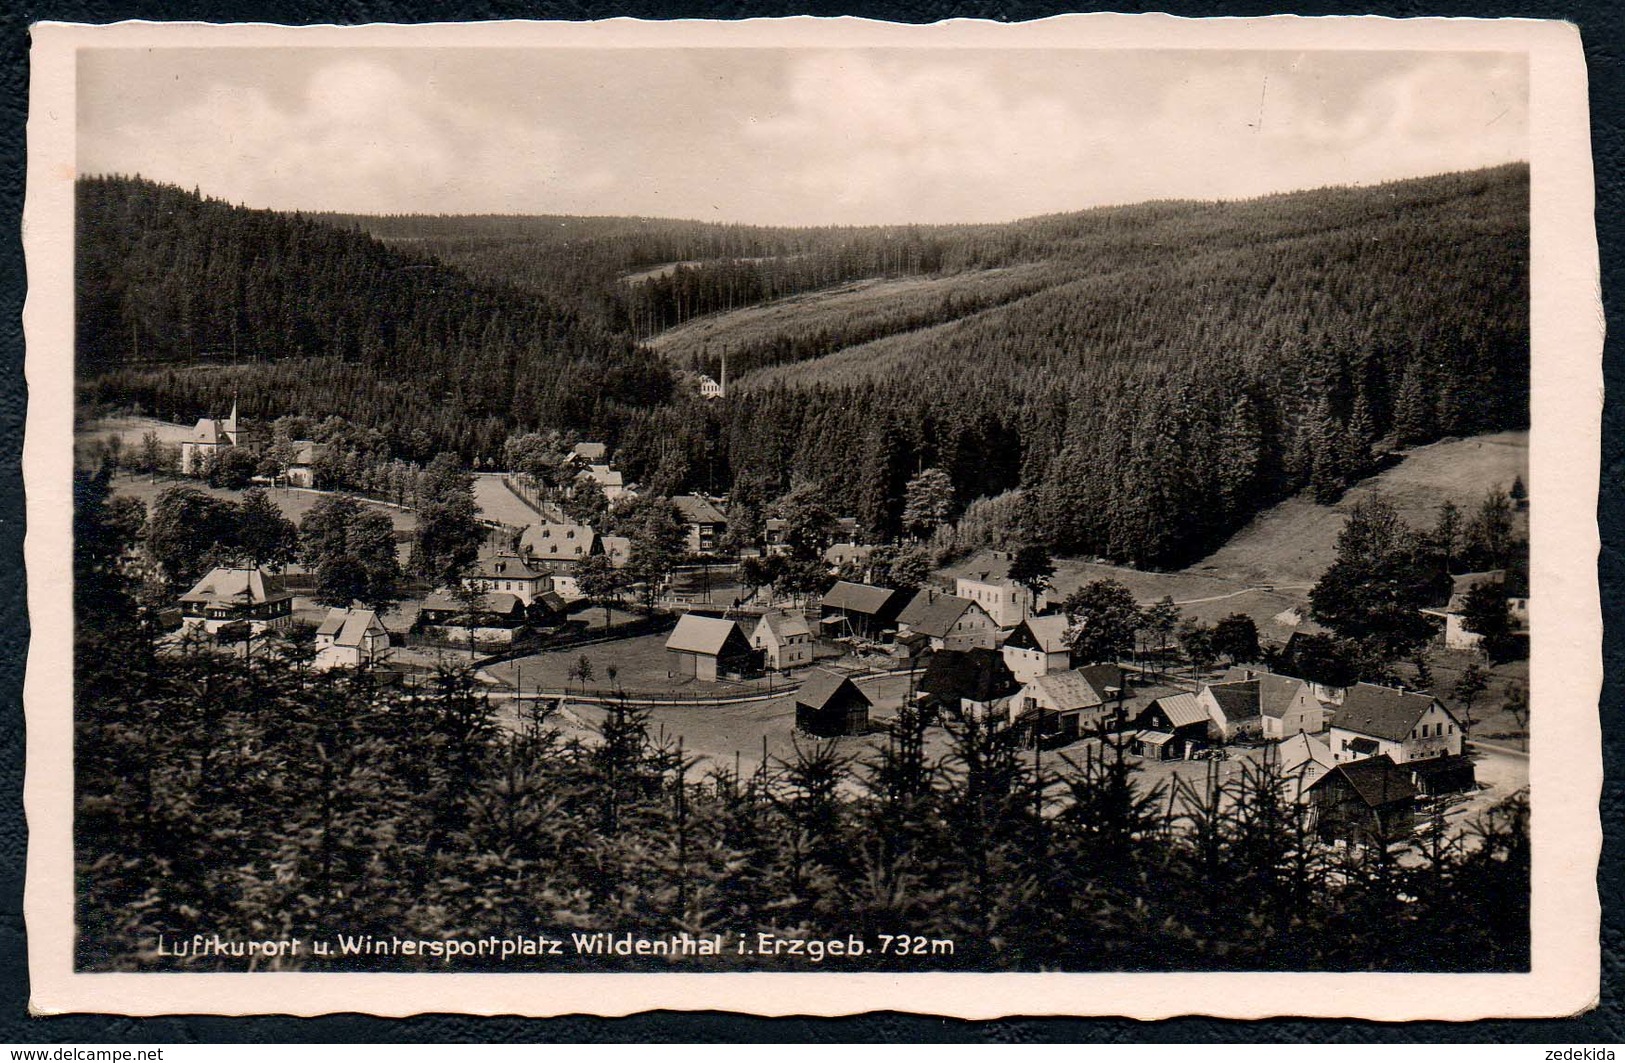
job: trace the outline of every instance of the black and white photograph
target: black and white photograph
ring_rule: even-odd
[[[1564,829],[1582,899],[1596,813],[1541,779],[1595,775],[1595,631],[1564,626],[1596,601],[1595,477],[1587,445],[1589,351],[1536,342],[1538,111],[1531,50],[1508,36],[1292,47],[1269,37],[1047,45],[1042,35],[858,38],[830,26],[716,40],[643,26],[627,48],[583,34],[426,38],[162,38],[160,25],[75,38],[61,114],[72,163],[50,175],[64,218],[63,333],[29,347],[31,385],[60,382],[58,428],[28,440],[72,480],[49,486],[61,515],[60,582],[30,590],[72,621],[47,643],[65,774],[52,777],[67,975],[154,975],[421,975],[419,994],[453,975],[1215,974],[1361,975],[1537,975],[1535,879]],[[1235,999],[1238,1014],[1313,1006],[1260,987]]]

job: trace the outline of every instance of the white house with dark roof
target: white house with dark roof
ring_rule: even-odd
[[[1036,600],[1028,588],[1010,579],[1009,574],[1014,555],[1005,551],[990,551],[978,555],[965,565],[966,570],[955,578],[955,595],[976,602],[1002,628],[1011,628],[1043,609],[1047,596],[1041,592]]]
[[[1466,736],[1462,724],[1440,700],[1429,694],[1359,682],[1350,688],[1331,720],[1328,743],[1336,761],[1342,764],[1385,754],[1397,765],[1436,758],[1461,756]]]
[[[1217,740],[1226,741],[1249,735],[1262,735],[1264,727],[1263,718],[1260,709],[1259,682],[1253,681],[1204,684],[1197,695],[1197,699],[1209,716],[1211,723],[1210,731]]]
[[[811,628],[803,615],[779,610],[770,610],[758,620],[751,637],[751,643],[754,648],[763,652],[766,667],[781,671],[813,663],[813,642]]]
[[[1283,739],[1297,733],[1318,733],[1324,730],[1327,712],[1307,683],[1300,679],[1247,667],[1232,667],[1221,677],[1220,684],[1239,683],[1256,683],[1262,737],[1273,739]]]
[[[678,495],[671,498],[671,503],[676,509],[682,522],[687,526],[687,549],[690,554],[706,554],[715,552],[726,529],[726,518],[722,511],[710,500],[698,495]]]
[[[266,630],[286,628],[292,621],[292,594],[286,590],[282,579],[257,568],[236,568],[222,567],[211,570],[179,598],[183,631],[215,634],[231,623],[246,622],[252,635]]]
[[[391,638],[375,611],[370,609],[335,607],[330,610],[315,634],[316,654],[312,666],[319,671],[342,667],[355,668],[369,667],[381,663],[387,658]]]
[[[1000,649],[1012,672],[1023,682],[1047,673],[1066,670],[1072,666],[1071,644],[1067,636],[1071,628],[1069,618],[1060,614],[1027,617],[1006,637]]]
[[[900,641],[915,638],[927,640],[933,650],[967,650],[975,648],[993,649],[996,641],[997,625],[990,615],[974,601],[928,588],[919,591],[897,617]]]

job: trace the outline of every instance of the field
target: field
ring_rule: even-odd
[[[826,336],[829,350],[941,320],[944,312],[972,312],[1030,294],[1052,278],[1054,270],[1044,265],[1024,265],[939,276],[864,280],[700,318],[660,333],[645,342],[681,366],[706,353],[717,355],[724,346],[734,352],[772,343],[779,337]],[[740,366],[730,365],[731,377]]]
[[[149,507],[159,494],[170,487],[180,485],[191,487],[210,495],[236,502],[241,502],[243,491],[211,487],[201,481],[188,479],[154,479],[143,476],[120,475],[114,479],[112,487],[115,495],[138,498]],[[267,496],[275,502],[284,515],[297,524],[327,493],[307,488],[266,488]],[[409,534],[416,529],[416,514],[411,510],[363,499],[361,503],[387,514],[397,534]]]
[[[1349,511],[1360,498],[1376,491],[1388,499],[1413,527],[1431,528],[1441,502],[1451,498],[1467,511],[1492,487],[1509,488],[1515,476],[1522,476],[1528,485],[1528,432],[1499,433],[1439,442],[1411,450],[1399,464],[1359,484],[1334,506],[1321,506],[1302,496],[1288,500],[1259,515],[1218,551],[1185,571],[1254,583],[1290,584],[1315,581],[1335,557],[1335,542]]]
[[[475,473],[474,478],[474,492],[476,503],[485,519],[511,526],[520,527],[535,523],[541,519],[538,513],[511,491],[503,482],[503,473]]]

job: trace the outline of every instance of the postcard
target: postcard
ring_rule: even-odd
[[[804,1014],[1336,1016],[1385,1020],[1568,1016],[1592,1006],[1599,984],[1600,613],[1597,578],[1602,339],[1584,62],[1574,26],[1523,20],[1088,17],[905,26],[848,19],[310,27],[137,23],[33,27],[27,208],[28,958],[36,1012],[623,1014],[656,1008]]]

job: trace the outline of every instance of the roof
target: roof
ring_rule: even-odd
[[[518,597],[508,592],[487,592],[474,599],[474,605],[477,610],[498,615],[510,615],[522,602]],[[440,612],[461,613],[465,611],[464,602],[449,591],[441,589],[429,594],[421,606],[424,610]]]
[[[1327,785],[1331,779],[1340,777],[1348,783],[1363,803],[1372,808],[1378,808],[1394,802],[1413,799],[1417,795],[1409,772],[1401,769],[1385,754],[1335,766],[1312,785],[1311,790]]]
[[[1342,729],[1391,741],[1400,742],[1408,738],[1420,718],[1438,701],[1431,695],[1361,682],[1349,688],[1342,703],[1333,716],[1332,725]]]
[[[1296,678],[1245,667],[1231,667],[1221,678],[1220,683],[1247,682],[1258,682],[1258,708],[1262,715],[1278,719],[1283,718],[1286,711],[1300,695],[1309,696],[1307,684]]]
[[[609,557],[614,567],[621,567],[630,559],[631,549],[631,541],[629,537],[614,535],[603,535],[599,539],[605,555]]]
[[[1255,680],[1250,681],[1210,684],[1205,687],[1209,692],[1228,720],[1248,719],[1260,715],[1259,702],[1259,683]]]
[[[607,445],[600,442],[576,442],[572,448],[572,452],[575,456],[585,460],[592,461],[604,458],[607,454]]]
[[[665,644],[666,650],[715,656],[722,652],[728,640],[738,629],[734,621],[715,617],[709,617],[688,613],[679,618],[678,622]]]
[[[483,579],[540,579],[548,574],[532,565],[526,559],[510,554],[486,554],[479,558],[470,576]]]
[[[1155,745],[1163,745],[1172,740],[1174,736],[1170,733],[1153,730],[1141,730],[1134,735],[1135,740]]]
[[[591,526],[566,523],[544,522],[528,526],[521,535],[520,546],[539,560],[559,558],[584,558],[590,554],[596,533]]]
[[[304,466],[311,465],[325,455],[328,449],[328,444],[307,440],[293,440],[294,455],[290,464]]]
[[[932,655],[918,686],[923,692],[943,697],[958,698],[985,703],[1015,694],[1021,687],[999,653],[990,649],[977,648],[967,651],[944,650]]]
[[[957,578],[983,583],[1000,584],[1007,582],[1012,561],[1008,555],[992,551],[984,551],[967,560],[960,568]]]
[[[593,464],[583,473],[603,487],[620,487],[624,485],[623,473],[604,464]]]
[[[846,612],[867,615],[879,615],[890,605],[899,592],[889,588],[847,581],[838,581],[820,600],[821,606]]]
[[[217,603],[231,605],[255,605],[293,597],[284,588],[282,580],[257,568],[247,569],[222,567],[213,569],[178,600],[184,603]]]
[[[334,635],[334,644],[341,646],[360,646],[367,632],[375,628],[380,634],[385,630],[374,610],[337,607],[330,609],[316,635]]]
[[[725,516],[715,505],[705,498],[694,495],[677,495],[670,499],[671,503],[678,511],[682,519],[689,523],[725,523]]]
[[[1335,766],[1335,759],[1329,747],[1323,742],[1303,732],[1298,732],[1280,743],[1277,750],[1282,771],[1291,772],[1312,761],[1328,768]]]
[[[810,636],[811,630],[804,617],[799,614],[791,614],[776,609],[766,613],[761,617],[760,624],[765,625],[778,639],[793,636]]]
[[[569,607],[564,598],[554,591],[550,590],[534,597],[534,602],[543,605],[551,611],[562,613]]]
[[[1056,653],[1069,651],[1070,644],[1066,636],[1071,627],[1069,619],[1063,614],[1050,614],[1039,616],[1027,617],[1006,640],[1007,645],[1024,627],[1028,631],[1033,641],[1043,653]]]
[[[832,545],[825,550],[823,557],[826,563],[837,565],[843,564],[849,561],[865,561],[871,556],[873,549],[872,545],[851,543],[840,543]]]
[[[846,676],[821,668],[815,668],[809,672],[795,696],[796,703],[815,709],[821,709],[828,705],[844,687],[849,687],[866,704],[872,704],[867,696]]]
[[[915,632],[938,638],[946,637],[963,615],[971,608],[980,608],[972,600],[927,589],[918,592],[898,616],[898,623],[908,627]]]
[[[1091,684],[1104,695],[1113,695],[1125,689],[1124,673],[1122,669],[1114,664],[1090,664],[1076,669],[1088,679]]]
[[[1182,693],[1157,699],[1151,704],[1160,706],[1172,726],[1177,728],[1209,722],[1209,715],[1202,707],[1195,694]]]
[[[1054,673],[1037,677],[1031,681],[1055,706],[1058,711],[1072,711],[1104,705],[1106,699],[1104,693],[1093,686],[1080,669]]]

